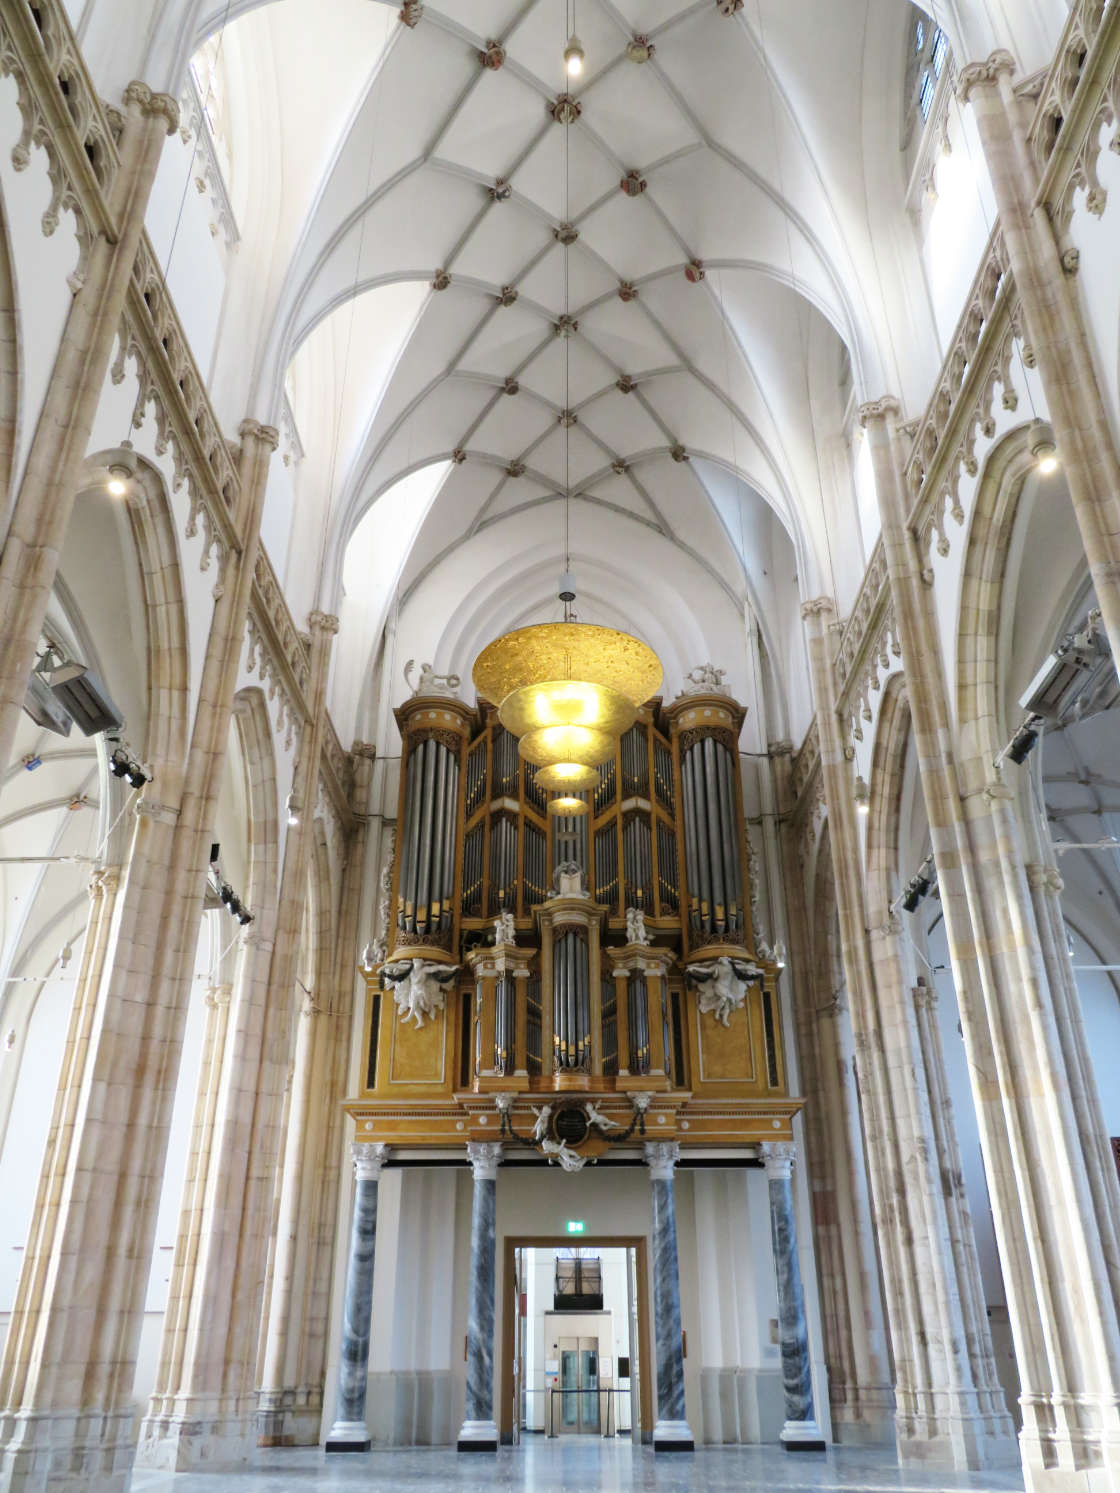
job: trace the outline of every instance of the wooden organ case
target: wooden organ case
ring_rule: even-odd
[[[709,693],[647,703],[587,794],[588,814],[567,818],[549,815],[547,795],[489,704],[474,710],[456,699],[416,695],[396,711],[404,745],[386,961],[367,972],[364,1087],[347,1105],[360,1139],[423,1147],[499,1138],[500,1099],[519,1135],[531,1134],[539,1109],[589,1101],[623,1131],[641,1107],[645,1136],[720,1148],[791,1137],[791,1119],[804,1102],[787,1094],[776,965],[755,950],[738,750],[745,710],[724,694]],[[574,1144],[588,1159],[607,1150],[611,1131],[599,1128]]]

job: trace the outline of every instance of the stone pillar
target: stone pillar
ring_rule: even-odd
[[[961,100],[972,105],[999,213],[1000,227],[1022,308],[1026,334],[1045,395],[1062,464],[1116,666],[1120,672],[1120,460],[1097,376],[1080,306],[1045,203],[1038,200],[1039,174],[1027,137],[1029,121],[1011,78],[1015,64],[1009,52],[996,51],[984,62],[963,66],[958,83]]]
[[[657,1416],[653,1434],[654,1451],[693,1451],[694,1438],[686,1416],[682,1328],[674,1189],[674,1169],[680,1153],[677,1142],[645,1142],[643,1155],[650,1170],[653,1214],[653,1282],[656,1356]]]
[[[945,1218],[941,1179],[924,1083],[915,1064],[916,1034],[896,949],[898,930],[886,927],[886,909],[863,909],[864,875],[851,779],[837,708],[831,639],[824,620],[834,616],[832,602],[823,598],[803,606],[809,637],[810,669],[815,695],[843,959],[849,989],[868,1158],[895,1366],[896,1430],[900,1460],[972,1468],[1004,1462],[1014,1455],[1010,1423],[993,1398],[992,1356],[985,1323],[979,1338],[969,1339],[961,1313],[960,1283]],[[869,939],[867,920],[879,918]]]
[[[118,168],[110,189],[108,207],[116,232],[99,234],[91,244],[83,283],[77,291],[65,324],[0,559],[0,772],[9,759],[73,507],[97,409],[108,372],[143,225],[145,213],[164,138],[178,128],[178,104],[169,95],[155,94],[143,83],[133,81],[125,91]]]
[[[351,1235],[345,1287],[336,1416],[325,1443],[326,1452],[367,1452],[372,1444],[366,1426],[365,1415],[374,1274],[378,1183],[388,1149],[383,1143],[354,1143],[351,1148],[355,1173],[355,1188]]]
[[[496,1173],[502,1158],[501,1142],[470,1142],[467,1148],[474,1179],[472,1200],[467,1374],[465,1416],[457,1442],[458,1451],[488,1452],[497,1451],[498,1433],[493,1412],[494,1343],[495,1317]]]
[[[237,522],[242,548],[227,558],[224,586],[212,613],[186,766],[171,759],[156,764],[155,784],[136,803],[136,823],[86,1045],[62,1071],[56,1109],[74,1118],[48,1142],[40,1187],[45,1204],[32,1226],[0,1370],[0,1490],[20,1489],[22,1493],[125,1493],[135,1454],[132,1391],[175,1086],[202,911],[204,880],[257,552],[268,460],[277,432],[247,421],[243,424]]]
[[[1103,1198],[1096,1194],[1076,1111],[1087,1075],[1070,1074],[1045,973],[1010,789],[981,752],[962,762],[955,753],[934,607],[907,524],[907,506],[894,399],[863,406],[883,527],[883,540],[905,667],[918,762],[929,824],[1022,1390],[1023,1424],[1020,1439],[1026,1482],[1031,1493],[1112,1490],[1120,1475],[1120,1249]]]
[[[807,1323],[798,1252],[791,1172],[797,1148],[790,1142],[767,1142],[760,1145],[768,1182],[771,1224],[779,1318],[779,1331],[786,1419],[780,1438],[787,1451],[824,1450],[826,1444],[815,1419]]]
[[[820,927],[811,938],[806,913],[806,888],[792,816],[792,746],[786,741],[770,744],[780,831],[780,854],[789,929],[802,1091],[817,1097],[802,1114],[822,1305],[822,1322],[834,1439],[843,1442],[894,1442],[894,1396],[890,1382],[867,1177],[868,1167],[854,1074],[852,1025],[838,948],[831,958],[830,928]]]

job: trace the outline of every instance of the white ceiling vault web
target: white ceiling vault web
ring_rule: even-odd
[[[320,456],[301,507],[318,502],[329,519],[319,604],[336,606],[346,547],[369,507],[403,479],[437,462],[424,516],[397,529],[400,597],[416,596],[462,547],[500,549],[506,586],[515,533],[526,561],[548,534],[561,561],[561,493],[598,527],[584,539],[594,567],[603,544],[640,547],[664,584],[684,574],[740,607],[761,589],[742,540],[755,519],[728,513],[728,490],[763,499],[792,549],[794,585],[840,593],[863,567],[849,493],[822,479],[823,447],[840,439],[845,402],[901,386],[892,358],[900,339],[937,357],[930,329],[892,288],[905,256],[876,250],[863,157],[870,97],[888,113],[899,83],[864,76],[868,30],[886,27],[902,36],[903,0],[750,0],[730,16],[713,0],[578,0],[577,21],[587,60],[582,78],[565,79],[562,55],[570,20],[565,0],[449,0],[405,7],[417,24],[369,27],[370,0],[336,0],[332,46],[344,46],[349,13],[373,52],[361,84],[349,52],[331,110],[319,96],[331,87],[330,48],[311,48],[303,90],[283,101],[284,128],[234,127],[245,152],[294,151],[301,125],[333,133],[330,151],[300,151],[326,164],[243,229],[225,304],[253,301],[253,325],[239,325],[233,310],[218,351],[215,383],[230,407],[271,417],[294,362],[300,436]],[[316,0],[281,0],[259,8],[235,7],[223,46],[231,72],[245,79],[255,66],[290,77],[291,49],[318,32]],[[358,351],[299,398],[300,353],[357,297]],[[554,104],[567,88],[580,107],[574,123],[556,122]],[[644,64],[627,58],[636,34],[654,45]],[[715,503],[710,474],[722,471],[736,479]],[[574,336],[558,337],[566,283]],[[496,41],[501,66],[484,67],[479,54]],[[902,192],[882,211],[903,224]],[[552,601],[553,580],[543,581],[540,605]],[[254,26],[252,53],[238,35]]]

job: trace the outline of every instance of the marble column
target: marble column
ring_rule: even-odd
[[[686,1417],[683,1350],[674,1190],[674,1168],[680,1154],[677,1142],[647,1142],[644,1147],[645,1160],[650,1169],[653,1211],[653,1270],[657,1398],[657,1417],[653,1433],[654,1451],[693,1451],[694,1437]]]
[[[474,1177],[471,1229],[470,1280],[468,1315],[468,1349],[465,1418],[456,1445],[459,1451],[497,1451],[498,1433],[493,1413],[496,1192],[496,1172],[502,1156],[501,1142],[471,1142],[466,1146]]]
[[[325,1443],[326,1452],[368,1452],[371,1444],[365,1421],[365,1411],[374,1271],[378,1182],[388,1149],[383,1143],[355,1143],[351,1146],[356,1178],[350,1246],[345,1287],[336,1416]]]
[[[792,1184],[792,1164],[797,1150],[791,1142],[767,1142],[759,1145],[768,1180],[772,1236],[777,1290],[783,1386],[786,1403],[786,1421],[779,1438],[788,1451],[824,1450],[827,1444],[815,1419],[804,1295],[799,1264]]]

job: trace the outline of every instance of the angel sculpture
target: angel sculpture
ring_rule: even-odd
[[[600,1109],[594,1101],[587,1101],[584,1106],[585,1112],[589,1125],[597,1128],[602,1131],[617,1128],[621,1128],[618,1123]]]
[[[581,1170],[586,1163],[587,1158],[580,1155],[569,1147],[565,1140],[557,1141],[546,1139],[541,1142],[541,1150],[551,1161],[556,1160],[566,1172],[575,1172]]]
[[[714,960],[687,966],[687,974],[699,991],[699,1009],[701,1014],[712,1013],[718,1022],[729,1028],[731,1013],[744,1005],[747,986],[751,981],[761,979],[763,972],[750,962],[727,956],[722,956]]]
[[[551,1113],[551,1105],[546,1104],[540,1107],[532,1106],[533,1112],[537,1117],[533,1132],[533,1139],[538,1143],[543,1141],[547,1135]]]
[[[508,943],[514,943],[516,939],[515,919],[513,913],[504,909],[498,915],[494,922],[495,937],[495,944]]]
[[[648,946],[651,942],[651,938],[646,929],[644,910],[640,907],[627,907],[625,911],[627,943]]]
[[[383,966],[383,975],[393,987],[394,999],[404,1021],[413,1020],[417,1028],[422,1027],[425,1017],[433,1019],[444,1010],[447,988],[458,974],[459,967],[422,959],[394,961]]]

